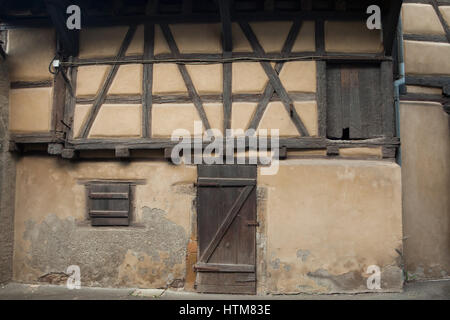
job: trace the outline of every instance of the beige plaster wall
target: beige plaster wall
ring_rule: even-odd
[[[382,38],[381,35],[380,30],[369,30],[367,27],[365,22],[351,22],[325,21],[325,50],[329,52],[365,53],[377,53],[383,50]]]
[[[32,81],[52,79],[53,77],[48,70],[48,67],[55,55],[55,47],[56,43],[54,30],[49,29],[13,29],[8,31],[7,49],[10,78],[10,82],[19,81]]]
[[[86,286],[143,287],[152,288],[164,287],[174,279],[184,279],[186,247],[193,221],[195,191],[192,184],[196,179],[196,166],[176,166],[157,161],[125,163],[113,162],[88,162],[72,163],[54,158],[31,156],[21,158],[17,163],[17,175],[15,217],[14,281],[22,282],[37,282],[39,277],[55,272],[65,272],[69,265],[79,265],[81,269],[81,285]],[[81,183],[87,179],[140,180],[135,189],[134,200],[133,225],[129,227],[119,227],[93,228],[87,221],[85,186]]]
[[[405,3],[402,7],[402,22],[403,32],[406,34],[422,34],[441,35],[445,35],[445,32],[434,9],[432,5],[426,4]]]
[[[378,265],[381,270],[381,291],[399,291],[402,286],[402,274],[399,255],[396,251],[402,249],[401,168],[394,163],[379,161],[337,160],[317,160],[293,160],[281,161],[278,174],[271,176],[262,175],[259,168],[258,186],[263,199],[258,208],[259,219],[263,220],[262,227],[265,231],[260,236],[260,245],[265,244],[265,260],[259,266],[267,276],[259,285],[259,291],[267,293],[290,293],[307,292],[311,293],[360,292],[368,291],[366,281],[369,276],[366,272],[369,265]]]
[[[82,28],[80,34],[80,46],[79,57],[84,59],[93,58],[112,57],[117,55],[123,40],[127,32],[128,28],[127,26],[116,26],[112,27],[104,27]],[[137,29],[129,46],[126,52],[126,56],[143,54],[143,48],[144,44],[143,39],[143,27],[141,24]]]
[[[250,23],[251,28],[255,34],[258,41],[266,53],[270,53],[281,52],[285,41],[288,35],[290,29],[292,25],[292,22],[280,21],[275,22],[254,22]]]
[[[110,104],[103,104],[99,111],[97,116],[93,123],[89,136],[92,137],[139,137],[141,134],[141,115],[142,109],[141,105]]]
[[[442,14],[444,18],[448,25],[449,24],[450,26],[450,5],[448,6],[441,6],[439,7],[440,11]]]
[[[220,24],[181,24],[169,26],[181,53],[222,53]],[[80,43],[80,58],[113,57],[117,52],[126,32],[126,26],[112,28],[90,28],[82,31]],[[155,137],[168,137],[176,127],[193,130],[193,120],[199,120],[198,113],[191,104],[168,104],[153,106],[152,128]],[[288,92],[297,93],[316,93],[316,63],[311,61],[287,62],[280,73],[280,80]],[[259,62],[239,62],[232,65],[232,86],[233,94],[253,94],[262,93],[268,83],[268,78]],[[153,95],[188,95],[186,86],[177,65],[170,63],[154,64],[152,89]],[[199,95],[213,94],[220,95],[223,89],[223,68],[221,64],[210,64],[206,65],[186,65],[187,70]],[[271,53],[281,51],[292,24],[291,22],[273,22],[267,23],[257,22],[251,24],[258,39],[266,52]],[[142,95],[142,75],[143,69],[141,65],[122,65],[119,69],[107,95]],[[78,67],[77,97],[97,95],[111,67],[104,65]],[[130,129],[136,125],[135,112],[131,116],[122,118],[121,123],[129,129],[120,130],[121,134],[112,134],[115,123],[106,124],[114,120],[105,118],[95,122],[90,137],[127,136],[137,136],[139,132]],[[304,21],[294,45],[293,51],[315,51],[314,21]],[[283,135],[288,136],[297,135],[296,129],[284,113],[270,115],[271,106],[263,118],[263,128],[280,127]],[[239,108],[233,107],[232,124],[233,128],[241,128],[245,130],[254,112],[253,103],[234,103],[246,107]],[[212,127],[223,131],[223,112],[221,104],[216,103],[214,107],[209,104],[204,104],[205,110]],[[303,114],[307,126],[314,135],[317,130],[317,107],[309,103],[299,103],[303,106],[298,112]],[[253,52],[252,48],[238,24],[233,22],[234,52]],[[142,54],[143,36],[143,27],[139,26],[126,55]],[[168,54],[170,50],[159,26],[155,26],[155,54]],[[78,105],[75,110],[74,121],[75,138],[90,107]],[[275,117],[279,118],[275,124],[264,123]],[[127,119],[134,122],[125,125]],[[111,130],[104,127],[110,126]]]
[[[270,102],[260,122],[258,129],[279,129],[279,135],[283,137],[295,137],[300,135],[284,105],[280,102]],[[315,101],[306,101],[304,102],[294,102],[294,107],[305,126],[311,136],[318,136],[318,120],[317,105]]]
[[[450,44],[446,43],[427,42],[417,41],[408,41],[404,41],[404,53],[406,73],[409,74],[417,74],[434,75],[450,74],[450,59],[447,58],[450,56]]]
[[[10,97],[9,130],[12,132],[47,132],[50,130],[52,103],[52,88],[29,88],[25,89],[14,89],[10,90]]]
[[[174,24],[176,25],[169,25],[172,32],[176,43],[181,53],[222,53],[221,34],[221,24]]]
[[[450,185],[450,130],[450,118],[443,110],[441,105],[436,103],[410,102],[403,102],[400,107],[400,123],[402,147],[403,212],[404,228],[404,251],[406,267],[410,279],[446,278],[450,276],[450,201],[449,197]]]

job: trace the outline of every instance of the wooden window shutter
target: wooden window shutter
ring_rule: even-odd
[[[91,226],[128,226],[130,218],[130,185],[122,183],[96,183],[89,185],[89,215],[91,219]]]
[[[331,64],[327,65],[327,137],[333,139],[365,139],[379,137],[383,135],[383,96],[381,90],[381,72],[380,64],[359,64]]]

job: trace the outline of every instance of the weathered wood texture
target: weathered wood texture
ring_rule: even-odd
[[[81,134],[79,135],[85,139],[88,135],[90,130],[101,107],[105,100],[107,93],[118,70],[119,66],[116,64],[111,67],[103,84],[101,88],[87,117],[87,119],[80,130]],[[118,54],[115,59],[118,60],[122,58],[125,54],[132,39],[134,35],[136,30],[136,26],[134,25],[129,28],[126,34],[121,46]]]
[[[88,187],[89,192],[88,195],[89,200],[88,202],[89,214],[92,226],[128,226],[130,219],[130,184],[108,183],[98,184],[89,184]]]
[[[198,202],[198,227],[199,261],[196,266],[197,275],[196,286],[198,292],[213,293],[237,293],[256,294],[256,190],[255,185],[247,185],[250,180],[256,181],[256,166],[211,165],[198,167],[199,181],[199,186],[197,190]],[[202,184],[206,180],[214,180],[215,185]]]
[[[327,71],[327,88],[326,92],[327,100],[327,137],[335,139],[367,139],[381,136],[385,133],[391,133],[391,127],[386,123],[386,127],[389,131],[383,131],[383,115],[389,116],[393,110],[393,97],[387,98],[390,92],[387,87],[393,85],[392,76],[390,80],[384,79],[388,83],[382,84],[386,87],[386,93],[381,89],[382,81],[380,74],[384,71],[381,71],[378,65],[365,65],[329,64]],[[384,99],[389,99],[389,101],[384,102]],[[389,122],[390,118],[385,120]]]

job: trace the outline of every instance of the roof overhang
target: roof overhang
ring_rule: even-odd
[[[222,23],[223,29],[225,51],[231,51],[231,21],[256,21],[309,20],[313,19],[334,20],[363,20],[368,18],[366,11],[368,6],[375,4],[380,6],[382,15],[384,48],[387,56],[391,55],[396,32],[397,23],[401,8],[402,0],[273,0],[266,1],[258,0],[94,0],[0,0],[0,30],[21,27],[46,27],[53,26],[57,32],[61,51],[66,55],[76,55],[78,51],[78,30],[69,30],[66,26],[67,13],[66,8],[73,4],[80,6],[82,15],[82,26],[101,26],[124,25],[147,23],[192,23],[199,22]]]

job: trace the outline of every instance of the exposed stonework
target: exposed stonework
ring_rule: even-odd
[[[32,156],[21,158],[17,164],[17,197],[15,229],[14,281],[31,283],[46,282],[54,283],[64,282],[64,274],[70,265],[78,265],[81,270],[81,286],[97,286],[163,288],[167,286],[182,287],[186,276],[186,249],[191,233],[191,219],[195,219],[193,201],[195,197],[195,190],[193,186],[196,171],[196,167],[181,167],[170,165],[164,162],[133,162],[128,164],[108,162],[84,162],[75,164],[53,158]],[[128,227],[91,227],[87,218],[84,179],[125,179],[130,180],[145,179],[143,183],[136,186],[133,195],[132,225]]]
[[[8,131],[9,105],[9,90],[10,84],[9,80],[7,63],[0,57],[0,283],[6,282],[10,280],[12,276],[12,265],[14,229],[14,201],[15,179],[15,168],[14,161],[11,155],[8,151],[8,140],[9,135]]]
[[[62,219],[52,214],[48,215],[42,223],[38,224],[32,220],[27,223],[24,239],[30,242],[29,258],[26,263],[28,267],[41,274],[37,280],[43,282],[44,275],[54,272],[63,272],[71,265],[80,265],[82,286],[106,286],[127,287],[134,286],[159,288],[171,284],[175,279],[184,280],[184,259],[186,251],[187,236],[183,227],[177,225],[166,218],[166,213],[159,209],[143,208],[143,227],[119,228],[97,228],[78,226],[74,218]]]

